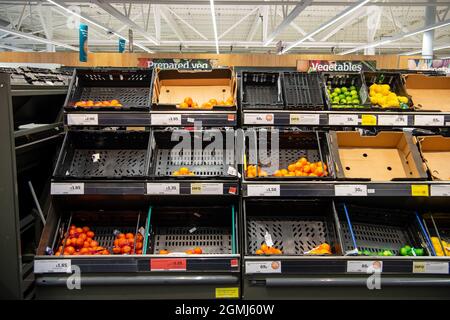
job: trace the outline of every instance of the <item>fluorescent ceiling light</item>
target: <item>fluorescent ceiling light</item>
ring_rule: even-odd
[[[217,28],[215,12],[214,0],[210,0],[210,6],[212,18],[213,23],[213,27],[215,39],[216,53],[219,54],[219,44]]]
[[[415,50],[417,51],[412,51],[400,54],[401,55],[407,56],[412,55],[421,54],[422,50]],[[434,46],[433,51],[436,51],[445,49],[450,48],[450,45],[443,45],[445,46],[441,46],[435,47]]]
[[[78,51],[80,50],[76,47],[59,42],[47,39],[18,31],[3,27],[0,27],[0,31],[6,32],[15,35],[19,37],[26,38],[34,41],[57,46],[66,48],[74,51]]]
[[[429,31],[445,27],[450,25],[450,19],[443,21],[430,26],[420,28],[416,30],[407,33],[399,34],[390,38],[391,39],[377,41],[369,44],[356,47],[352,49],[347,50],[343,52],[339,53],[339,55],[343,55],[352,53],[366,49],[375,47],[403,39],[409,37]]]
[[[127,42],[129,42],[127,38],[108,28],[96,22],[77,13],[54,1],[50,0],[45,0],[48,2],[52,4],[66,12],[70,15],[76,16],[85,21],[107,32],[112,34],[117,37],[123,39]],[[147,48],[141,44],[137,42],[134,42],[134,46],[135,45],[143,50],[148,53],[153,53],[155,52]]]
[[[285,53],[300,44],[326,29],[335,23],[339,21],[360,8],[372,0],[363,0],[351,6],[346,9],[329,21],[321,25],[320,27],[304,36],[303,38],[286,47],[281,53]]]

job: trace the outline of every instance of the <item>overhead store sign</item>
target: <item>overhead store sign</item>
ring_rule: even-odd
[[[408,69],[411,70],[435,71],[442,71],[446,73],[448,76],[450,73],[450,59],[443,59],[439,60],[429,59],[409,59],[408,62]]]
[[[297,71],[302,72],[351,72],[372,71],[376,70],[376,61],[347,61],[339,60],[341,61],[318,60],[297,60]]]
[[[157,68],[165,70],[210,70],[218,66],[218,60],[214,59],[162,59],[142,58],[138,58],[138,67],[149,67]]]

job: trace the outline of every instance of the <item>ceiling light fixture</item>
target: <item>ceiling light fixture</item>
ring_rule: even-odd
[[[219,44],[217,27],[216,20],[215,11],[214,0],[210,0],[210,6],[212,18],[213,24],[214,35],[215,39],[216,53],[219,54]]]

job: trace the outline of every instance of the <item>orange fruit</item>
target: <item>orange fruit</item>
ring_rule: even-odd
[[[121,239],[118,239],[118,245],[119,247],[123,247],[127,245],[128,242],[127,239],[123,238],[119,238]]]
[[[188,254],[194,254],[194,250],[190,249],[188,250],[186,250],[185,253]]]
[[[201,109],[212,109],[212,107],[213,107],[211,103],[207,102],[208,103],[203,103],[201,107],[203,108]]]
[[[142,249],[143,245],[143,243],[141,242],[137,242],[135,248],[137,249],[135,250]]]
[[[282,252],[280,249],[274,248],[273,253],[278,255],[283,253]]]
[[[200,247],[196,247],[195,249],[194,247],[194,253],[197,254],[202,254],[202,249]]]
[[[142,250],[136,250],[136,254],[142,254],[143,253]]]
[[[127,233],[125,236],[126,239],[134,239],[134,234],[132,233]]]
[[[77,234],[79,234],[83,233],[83,229],[81,228],[77,228],[75,229]]]
[[[76,247],[80,248],[84,246],[84,239],[78,238],[76,241]]]
[[[138,233],[137,236],[138,241],[139,240],[143,240],[143,237],[141,233]]]
[[[187,103],[183,102],[181,103],[180,103],[179,107],[185,109],[185,108],[189,108],[189,105]]]
[[[295,176],[299,177],[302,176],[302,172],[300,171],[295,171]]]
[[[286,176],[288,174],[288,170],[284,169],[282,169],[281,172],[282,176]]]
[[[135,240],[134,238],[130,239],[127,239],[127,244],[131,246],[134,246]]]
[[[310,173],[311,171],[311,169],[309,165],[305,165],[303,168],[303,172],[306,173]]]
[[[170,252],[166,250],[161,250],[160,249],[159,254],[167,254]]]
[[[191,97],[187,97],[184,99],[184,103],[188,105],[188,106],[192,106],[193,105],[193,101]]]
[[[116,254],[120,254],[121,252],[121,248],[117,247],[114,247],[113,249],[113,253]]]
[[[181,175],[185,175],[189,174],[189,169],[185,167],[181,167],[179,170],[179,172]]]
[[[226,105],[226,103],[222,100],[221,100],[217,102],[217,105],[222,106]]]
[[[131,247],[127,245],[123,247],[122,246],[122,250],[121,248],[123,254],[129,254],[131,251]]]
[[[217,100],[213,98],[209,100],[209,103],[213,106],[217,105]]]
[[[258,251],[257,249],[255,253],[258,255],[263,255],[264,253],[264,251],[260,249],[258,249]]]
[[[114,99],[110,101],[110,104],[119,104],[119,101],[115,99]]]
[[[316,177],[318,176],[314,173],[310,173],[309,176]]]
[[[89,230],[86,234],[88,238],[93,238],[95,236],[94,232],[90,231]]]
[[[192,104],[192,108],[198,108],[199,107],[197,102],[195,102]]]
[[[321,176],[323,176],[324,170],[320,167],[318,167],[314,172],[316,175],[320,177]]]
[[[178,171],[175,171],[171,174],[174,176],[179,176],[180,174],[181,173],[177,170]]]
[[[307,164],[307,162],[308,162],[306,158],[303,157],[299,159],[298,162],[303,165],[303,166]]]
[[[72,236],[74,236],[76,232],[75,229],[70,229],[69,231],[69,235]]]
[[[75,248],[71,246],[69,246],[65,248],[64,253],[65,254],[71,255],[75,253]]]
[[[260,247],[263,252],[267,252],[269,248],[268,247],[265,243],[260,246],[262,247]]]
[[[56,256],[60,256],[62,254],[60,252],[56,252],[55,255]]]
[[[83,241],[87,239],[87,235],[84,233],[83,233],[79,235],[78,239],[82,239]]]
[[[89,254],[89,249],[87,248],[83,248],[79,250],[80,254],[85,255],[85,254]]]
[[[125,238],[126,237],[125,234],[121,233],[117,235],[117,239]]]
[[[281,171],[280,170],[276,170],[274,174],[274,176],[279,177],[283,176],[282,175]]]
[[[67,239],[65,244],[66,246],[66,247],[71,245],[72,241],[71,243],[71,239]]]
[[[93,248],[94,248],[98,246],[98,242],[94,240],[92,242],[91,240],[90,247]]]
[[[90,229],[88,226],[84,226],[82,229],[84,233],[86,233],[91,230]]]
[[[288,171],[291,172],[295,172],[296,170],[296,166],[293,164],[292,164],[288,166]]]

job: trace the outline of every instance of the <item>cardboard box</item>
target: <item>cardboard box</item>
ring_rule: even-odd
[[[416,138],[422,157],[424,166],[430,173],[433,180],[450,180],[450,168],[449,164],[450,160],[450,137],[448,138],[441,136],[424,136]]]
[[[400,132],[381,132],[374,136],[361,136],[359,132],[354,131],[346,132],[337,132],[330,132],[331,147],[335,162],[337,177],[343,179],[358,179],[377,181],[404,180],[409,180],[426,179],[427,175],[423,168],[422,163],[418,149],[413,140],[411,134]]]
[[[222,100],[225,101],[231,96],[234,100],[233,106],[213,106],[213,109],[221,109],[230,110],[230,108],[236,109],[236,79],[234,71],[228,67],[221,69],[216,69],[201,71],[156,70],[153,85],[153,109],[159,110],[172,109],[178,109],[178,105],[183,102],[186,97],[190,97],[200,106],[213,98],[218,101]],[[194,109],[190,108],[180,110],[205,110],[203,109]]]
[[[429,76],[418,74],[405,75],[405,86],[416,107],[422,110],[433,111],[439,111],[450,112],[450,77],[440,76]]]

